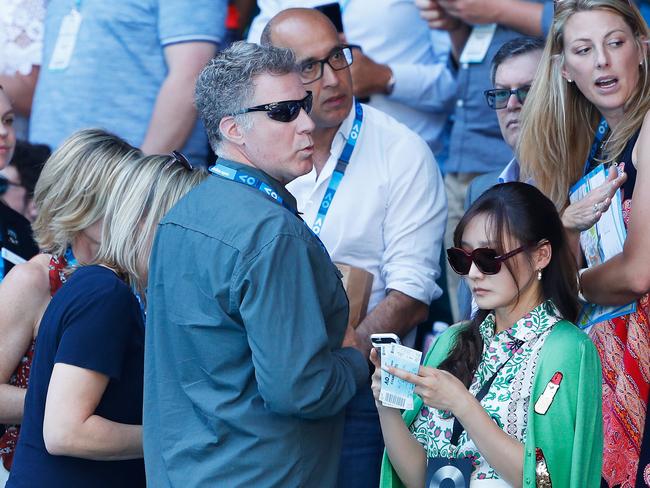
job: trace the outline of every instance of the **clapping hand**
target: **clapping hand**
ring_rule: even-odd
[[[391,69],[386,65],[378,63],[366,55],[359,48],[354,48],[353,53],[354,61],[350,67],[353,83],[353,89],[355,97],[360,98],[366,98],[377,93],[385,93],[387,86],[392,74]]]
[[[445,30],[449,31],[457,29],[462,24],[461,20],[450,15],[440,6],[438,0],[415,0],[415,4],[420,10],[420,17],[423,18],[431,29]]]
[[[501,0],[436,0],[436,3],[450,16],[459,19],[468,24],[484,24],[497,23],[498,19],[497,14],[499,10]]]
[[[609,207],[616,191],[623,185],[627,178],[625,173],[618,175],[617,167],[613,166],[608,171],[607,181],[592,190],[582,199],[569,205],[564,211],[562,215],[562,221],[565,228],[571,231],[583,231],[592,227]]]

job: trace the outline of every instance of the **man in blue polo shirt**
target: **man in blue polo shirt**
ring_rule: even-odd
[[[313,165],[313,123],[308,116],[313,99],[295,71],[295,58],[289,50],[237,42],[210,61],[197,81],[196,103],[218,158],[210,178],[186,196],[162,221],[153,248],[149,275],[145,362],[144,415],[144,450],[148,484],[157,488],[182,486],[239,487],[335,487],[344,419],[344,407],[368,378],[368,362],[358,350],[340,345],[355,342],[349,338],[347,298],[337,270],[320,241],[298,215],[295,200],[284,185],[311,170]]]
[[[187,156],[195,160],[205,160],[208,148],[203,128],[196,122],[196,112],[192,102],[194,82],[201,69],[214,54],[225,30],[224,23],[227,0],[111,0],[49,0],[46,14],[43,59],[31,115],[30,141],[47,144],[54,149],[74,131],[89,127],[101,127],[123,137],[131,144],[148,153],[163,153],[182,148]]]

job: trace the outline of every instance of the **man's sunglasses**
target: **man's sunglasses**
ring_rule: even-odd
[[[484,91],[485,98],[489,107],[496,110],[502,109],[506,107],[511,95],[515,95],[520,104],[523,104],[532,86],[529,85],[524,86],[513,89],[492,89]]]
[[[186,169],[189,171],[193,171],[194,169],[193,165],[190,162],[181,152],[173,150],[170,154],[170,156],[174,158],[175,162],[176,163],[180,164]]]
[[[499,273],[502,262],[520,253],[529,246],[525,245],[499,256],[494,249],[488,248],[479,248],[475,249],[470,253],[461,248],[454,247],[447,249],[447,256],[449,264],[456,273],[460,275],[467,275],[471,269],[472,261],[483,275],[493,275]]]
[[[17,183],[11,181],[4,176],[0,174],[0,195],[4,195],[8,190],[11,186],[20,187],[25,187],[21,184]]]
[[[266,112],[268,117],[275,121],[284,122],[290,122],[296,119],[302,108],[308,115],[312,107],[312,92],[307,90],[307,94],[302,100],[290,100],[270,103],[252,107],[230,114],[230,116],[234,116],[252,112]]]

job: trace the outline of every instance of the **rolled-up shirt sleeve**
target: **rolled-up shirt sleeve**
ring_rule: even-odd
[[[543,38],[546,37],[550,31],[553,19],[554,13],[554,1],[546,1],[543,6],[541,27],[542,27]]]
[[[423,64],[413,64],[389,63],[395,80],[394,90],[389,98],[421,110],[436,111],[445,111],[451,107],[456,97],[457,89],[456,73],[451,60],[451,44],[448,34],[442,31],[432,30],[429,35],[433,59],[431,63]]]
[[[390,185],[384,227],[385,250],[383,254],[381,272],[387,289],[397,290],[428,305],[433,300],[441,295],[443,291],[436,285],[436,280],[440,274],[439,260],[447,216],[447,204],[444,186],[440,171],[431,151],[421,139],[414,136],[410,138],[402,138],[399,143],[391,148],[395,155],[389,159],[395,163],[390,166]]]
[[[208,42],[218,44],[223,40],[225,32],[225,17],[227,10],[227,0],[193,0],[189,2],[182,0],[158,0],[158,32],[161,46],[165,46],[183,42]]]
[[[268,409],[279,414],[315,419],[335,415],[345,406],[368,377],[368,363],[356,349],[340,347],[347,323],[347,302],[334,267],[326,253],[316,241],[291,235],[278,235],[259,252],[233,279],[240,302],[239,309],[246,330],[259,391]]]

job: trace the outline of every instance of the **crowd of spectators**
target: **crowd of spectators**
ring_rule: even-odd
[[[462,486],[650,487],[650,300],[650,167],[650,4],[643,0],[347,0],[328,4],[323,0],[5,0],[0,11],[0,487],[175,486],[438,487],[454,479]],[[385,363],[370,339],[377,333],[424,352],[420,370],[410,373]],[[380,401],[381,386],[391,375],[415,386],[414,408],[401,411]],[[621,247],[593,263],[593,247],[620,220]],[[578,184],[599,171],[602,179],[584,195],[569,198]]]

